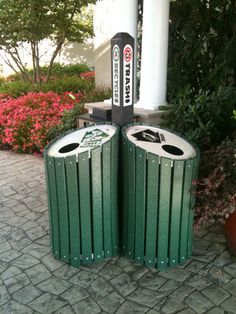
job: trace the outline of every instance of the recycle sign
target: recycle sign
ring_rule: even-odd
[[[86,132],[80,144],[80,148],[91,148],[96,147],[102,145],[102,140],[110,136],[106,133],[98,129],[93,129],[93,130]]]

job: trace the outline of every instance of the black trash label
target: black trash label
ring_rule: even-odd
[[[135,133],[131,135],[136,138],[139,141],[149,142],[156,143],[161,143],[161,141],[160,136],[158,132],[153,132],[152,130],[148,129]]]

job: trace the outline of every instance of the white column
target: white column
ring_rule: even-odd
[[[138,13],[138,0],[113,0],[113,4],[112,25],[112,37],[118,33],[123,32],[129,33],[132,37],[134,37],[135,42],[134,53],[134,58],[135,56],[134,62],[135,66],[134,67],[134,91],[136,91],[137,87],[137,71],[136,67],[137,45],[137,35]],[[111,103],[111,99],[104,101],[107,103]],[[134,98],[138,97],[135,94]]]
[[[138,7],[138,0],[115,0],[114,3],[114,20],[113,29],[114,35],[119,32],[126,32],[130,34],[136,41],[137,37],[137,29]]]
[[[166,104],[166,95],[167,73],[168,47],[169,17],[169,0],[144,0],[143,15],[143,24],[142,47],[141,66],[140,89],[140,96],[139,101],[136,105],[136,107],[146,109],[157,110],[159,106]]]

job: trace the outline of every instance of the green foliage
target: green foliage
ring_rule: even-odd
[[[9,95],[12,97],[16,98],[25,94],[26,94],[31,91],[35,91],[35,86],[28,82],[19,81],[15,81],[10,83],[8,82],[2,83],[0,86],[0,93]]]
[[[221,88],[216,92],[214,92],[199,90],[198,93],[193,95],[191,90],[187,90],[177,96],[172,106],[168,107],[169,111],[165,118],[165,125],[172,129],[176,130],[195,142],[203,148],[207,147],[210,145],[219,144],[226,136],[230,136],[236,128],[235,122],[232,118],[233,109],[236,108],[236,88],[225,87],[227,88]]]
[[[89,103],[103,101],[106,99],[110,99],[112,95],[111,91],[110,89],[102,88],[94,88],[96,89],[91,89],[91,91],[90,92],[85,94],[82,100],[85,103]]]
[[[84,104],[82,103],[77,103],[72,110],[66,111],[64,113],[61,119],[61,124],[59,124],[56,126],[48,130],[47,137],[49,140],[49,141],[60,135],[61,135],[70,130],[72,130],[76,128],[76,117],[77,115],[85,113],[86,111],[84,108]]]
[[[74,64],[62,65],[58,63],[54,63],[52,66],[51,76],[55,77],[70,76],[78,76],[82,73],[85,72],[90,71],[90,68],[85,64]],[[9,75],[7,79],[12,82],[22,80],[21,75],[19,72]],[[43,79],[43,76],[47,75],[48,70],[48,66],[42,66],[41,68],[40,66],[40,72]],[[35,70],[32,69],[28,70],[29,75],[33,76],[34,71]]]
[[[52,67],[52,70],[51,75],[54,76],[67,76],[65,75],[72,76],[79,76],[80,73],[86,72],[90,70],[88,66],[85,64],[74,64],[62,65],[58,63],[54,63]],[[44,66],[42,67],[41,68],[41,73],[44,75],[46,75],[48,71],[48,66]]]
[[[53,91],[59,94],[60,94],[66,91],[69,92],[75,92],[75,93],[79,92],[88,93],[93,87],[94,89],[94,83],[93,81],[85,80],[81,78],[77,77],[66,77],[62,78],[49,81],[48,83],[44,83],[35,87],[38,91],[42,91],[46,92],[49,91]]]
[[[214,91],[218,90],[220,86],[236,86],[236,80],[236,12],[234,0],[215,0],[211,1],[201,0],[180,0],[171,2],[170,21],[169,63],[168,74],[168,81],[169,101],[173,103],[173,98],[178,94],[184,90],[190,85],[193,93],[197,94],[199,89]]]
[[[82,78],[78,77],[63,77],[53,80],[51,80],[47,83],[43,83],[39,85],[32,84],[28,82],[18,81],[3,83],[0,86],[0,93],[8,94],[15,98],[28,93],[29,92],[41,92],[39,91],[45,92],[52,91],[61,94],[65,92],[72,92],[76,93],[78,92],[89,93],[94,87],[94,82],[90,80],[86,80]]]

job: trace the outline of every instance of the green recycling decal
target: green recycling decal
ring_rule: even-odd
[[[102,145],[102,142],[104,138],[111,137],[108,134],[98,129],[94,129],[94,130],[86,132],[81,142],[80,147],[81,148],[91,148],[96,147]]]

